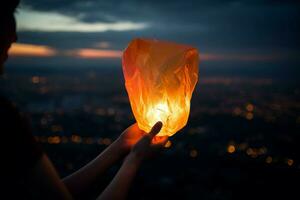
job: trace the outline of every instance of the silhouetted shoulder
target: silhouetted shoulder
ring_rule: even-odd
[[[1,141],[6,145],[3,145],[3,150],[4,166],[7,170],[11,172],[11,175],[19,176],[21,174],[25,173],[30,170],[42,155],[43,153],[40,146],[36,142],[32,134],[30,124],[27,118],[22,115],[14,104],[5,98],[0,96],[0,125]]]

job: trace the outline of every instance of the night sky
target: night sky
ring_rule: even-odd
[[[120,65],[121,52],[133,38],[138,37],[159,39],[192,45],[200,50],[200,58],[204,67],[216,70],[233,67],[240,70],[258,68],[262,68],[290,74],[297,70],[300,62],[300,1],[287,0],[281,1],[277,0],[273,1],[269,0],[207,1],[202,0],[194,1],[165,0],[141,1],[129,0],[125,1],[65,0],[23,0],[16,14],[18,31],[18,44],[12,48],[11,55],[15,57],[8,62],[12,65],[26,65],[66,67],[79,66],[101,66],[111,63],[115,65]]]

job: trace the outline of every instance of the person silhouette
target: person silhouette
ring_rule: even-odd
[[[93,160],[74,173],[62,179],[59,176],[53,165],[40,145],[35,141],[27,118],[17,109],[15,105],[0,94],[0,129],[2,142],[7,144],[4,150],[2,148],[2,166],[4,166],[2,173],[2,182],[4,186],[4,194],[1,195],[10,199],[75,199],[92,186],[94,182],[101,178],[106,170],[119,160],[125,158],[119,170],[113,179],[105,189],[99,196],[98,199],[125,199],[131,183],[139,167],[144,159],[160,151],[168,140],[168,136],[160,137],[156,136],[162,127],[162,122],[157,122],[148,134],[139,129],[136,123],[127,128],[117,139]],[[19,0],[1,0],[0,13],[0,70],[2,75],[4,72],[4,64],[8,57],[8,51],[12,43],[17,42],[16,25],[14,13],[20,1]]]

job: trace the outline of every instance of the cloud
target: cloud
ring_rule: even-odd
[[[54,49],[50,47],[43,45],[24,44],[20,43],[13,43],[9,51],[9,55],[11,56],[24,57],[48,57],[55,56],[57,53],[58,52]]]
[[[123,31],[144,29],[149,26],[145,23],[136,23],[128,21],[121,21],[109,23],[101,22],[96,22],[92,23],[84,22],[80,21],[78,18],[72,17],[58,13],[47,11],[38,11],[23,7],[17,12],[16,16],[18,23],[18,31],[34,31],[57,32],[94,32],[117,31]]]
[[[189,43],[203,49],[221,49],[263,48],[276,49],[282,48],[290,49],[288,48],[298,49],[300,42],[300,30],[299,26],[300,20],[299,4],[292,0],[286,1],[271,0],[263,1],[256,0],[250,1],[244,0],[240,0],[220,1],[222,0],[208,1],[202,0],[188,2],[175,0],[157,1],[138,1],[134,0],[120,1],[113,0],[109,1],[100,1],[90,0],[86,1],[72,0],[24,0],[24,8],[28,7],[36,10],[53,13],[63,13],[64,16],[75,18],[82,23],[91,24],[100,22],[106,24],[114,24],[123,21],[147,25],[147,27],[136,29],[129,29],[121,31],[113,31],[97,32],[98,36],[91,36],[96,40],[101,40],[101,37],[112,38],[110,41],[114,46],[114,40],[119,40],[117,45],[124,47],[130,39],[136,36],[178,41],[178,42]],[[83,35],[80,40],[67,42],[72,38],[64,40],[68,43],[90,40],[88,36]],[[47,28],[53,25],[41,20],[40,24],[46,24]],[[113,38],[109,35],[115,35],[119,38]],[[83,47],[88,47],[84,42],[82,42]],[[56,45],[63,45],[60,41]],[[71,31],[71,38],[74,34]],[[124,38],[122,41],[119,37]]]
[[[112,58],[118,58],[118,59],[122,57],[122,51],[114,50],[108,50],[90,49],[77,49],[75,50],[71,50],[66,52],[66,55],[73,56],[86,59],[95,59]]]
[[[102,42],[98,42],[93,45],[94,47],[99,48],[108,48],[112,45],[108,42],[106,41],[100,41]]]
[[[72,57],[82,59],[120,59],[122,56],[122,51],[118,50],[108,49],[90,48],[86,48],[58,50],[49,46],[43,45],[26,44],[20,43],[16,43],[12,45],[9,51],[9,56],[20,57],[51,57],[55,56],[62,57]],[[300,60],[297,56],[291,57],[285,54],[266,54],[236,53],[209,53],[205,52],[200,54],[200,61],[215,61],[246,62],[270,62],[283,60],[288,59]],[[105,41],[99,44],[107,44]]]
[[[295,56],[295,57],[289,56],[291,55],[281,54],[265,54],[237,53],[224,53],[220,54],[216,53],[204,53],[199,55],[201,61],[218,61],[241,62],[271,62],[280,61],[288,59],[299,60],[299,58]]]
[[[9,55],[15,57],[51,57],[55,56],[64,57],[73,57],[85,59],[96,59],[117,58],[121,58],[122,56],[122,51],[117,50],[105,49],[96,49],[88,48],[74,49],[58,50],[54,48],[44,45],[25,44],[23,43],[14,43],[9,50]]]
[[[248,62],[253,64],[264,61],[274,64],[278,60],[286,62],[281,66],[288,66],[290,61],[298,60],[300,40],[300,22],[299,1],[293,0],[282,1],[278,0],[230,0],[226,1],[220,0],[193,0],[189,1],[171,0],[155,0],[147,1],[127,0],[123,1],[113,0],[107,1],[85,0],[22,0],[23,5],[19,7],[19,12],[25,9],[42,13],[46,18],[39,16],[25,23],[31,26],[38,18],[37,28],[43,27],[43,31],[23,28],[19,30],[19,42],[53,47],[60,53],[68,51],[77,52],[70,56],[64,56],[64,60],[70,59],[71,64],[75,56],[79,62],[89,62],[98,63],[102,57],[80,57],[78,53],[83,49],[122,51],[134,37],[152,38],[188,44],[199,49],[201,59],[211,62],[218,61],[235,62],[240,66],[245,66]],[[127,22],[146,25],[146,27],[138,29],[131,28],[120,31],[112,30],[112,24]],[[81,24],[75,29],[82,29],[84,23],[83,29],[90,30],[86,32],[71,29],[67,32],[49,30],[51,25],[55,27],[63,21],[65,25],[59,29],[70,29],[70,23]],[[85,25],[94,25],[98,23],[108,25],[107,31],[97,32],[91,31],[90,27]],[[24,25],[24,17],[18,17],[19,28]],[[54,19],[59,16],[58,22],[49,21],[49,15]],[[56,62],[64,62],[59,59],[55,58]]]

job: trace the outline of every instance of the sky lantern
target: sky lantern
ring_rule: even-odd
[[[123,53],[122,63],[126,89],[129,97],[131,107],[136,120],[140,129],[149,132],[154,124],[158,121],[162,121],[163,125],[162,129],[158,135],[162,136],[166,135],[171,136],[184,127],[187,123],[190,110],[190,102],[194,88],[198,80],[198,71],[199,55],[198,50],[190,46],[161,41],[150,39],[133,39]]]

